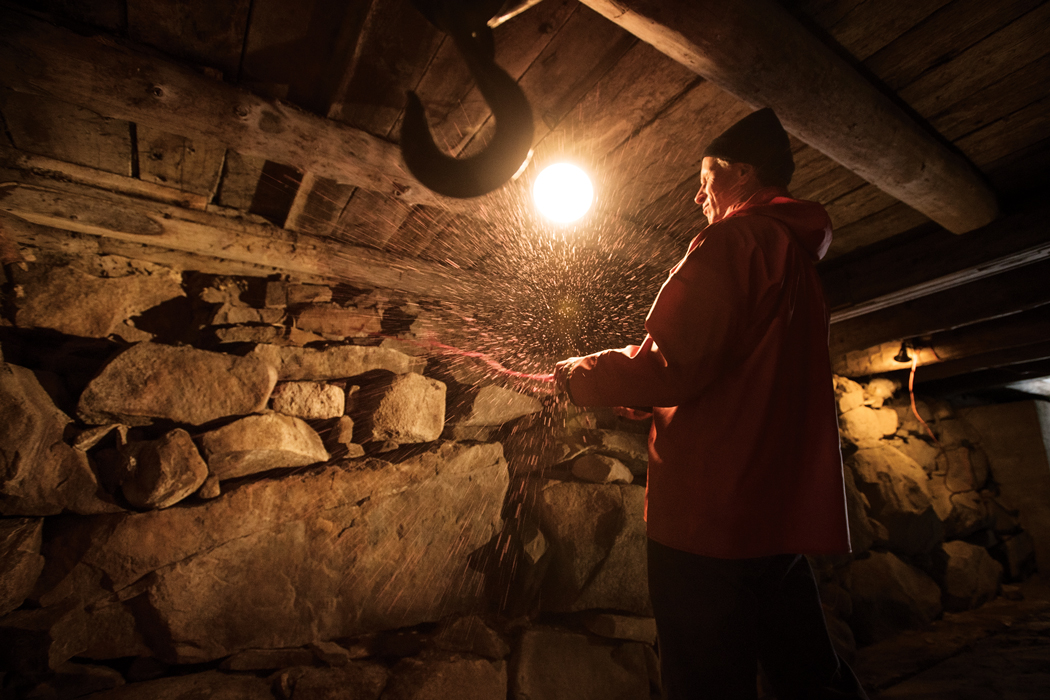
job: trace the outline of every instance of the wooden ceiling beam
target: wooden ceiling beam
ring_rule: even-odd
[[[924,214],[954,233],[964,233],[986,225],[998,217],[997,200],[972,164],[940,143],[903,110],[806,29],[774,0],[738,0],[729,4],[712,0],[582,0],[585,4],[687,67],[752,105],[772,107],[790,132],[890,195]]]
[[[937,230],[928,231],[896,245],[854,257],[848,262],[824,265],[819,268],[833,323],[847,320],[1050,258],[1047,222],[1050,218],[1050,205],[1038,204],[1022,212],[996,221],[972,235],[959,238]]]
[[[1050,336],[1050,303],[1031,310],[922,337],[910,342],[909,356],[918,356],[918,367],[924,371],[938,364],[958,361],[988,353],[998,353],[1046,341]],[[862,350],[854,351],[833,358],[833,371],[837,374],[850,377],[866,376],[896,371],[908,365],[895,359],[901,346],[901,339],[897,339]]]
[[[1017,269],[865,315],[831,325],[830,346],[832,357],[839,357],[884,343],[919,337],[1003,317],[1050,303],[1050,287],[1046,283],[1050,270],[1050,259]]]
[[[257,156],[340,182],[394,196],[409,204],[428,204],[457,211],[475,211],[477,203],[440,197],[421,185],[404,170],[397,145],[357,129],[300,110],[276,100],[265,99],[199,73],[175,62],[96,38],[85,37],[6,8],[0,10],[0,82],[18,92],[49,96],[87,108],[103,116],[144,124],[165,132],[224,145],[244,155]]]
[[[475,304],[485,301],[487,286],[479,275],[415,259],[407,259],[370,249],[258,224],[212,212],[187,209],[52,178],[42,174],[0,166],[0,211],[33,224],[114,240],[189,253],[193,255],[279,270],[293,276],[302,275]]]

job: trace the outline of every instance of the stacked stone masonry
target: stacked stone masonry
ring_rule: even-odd
[[[516,699],[649,698],[660,692],[656,640],[646,584],[643,510],[648,426],[604,411],[578,411],[537,386],[506,383],[483,364],[431,348],[426,340],[462,324],[462,316],[441,304],[295,280],[204,276],[109,256],[84,261],[50,256],[9,281],[0,345],[0,676],[5,695],[50,698],[224,697],[307,700],[314,697]],[[837,380],[854,555],[815,560],[831,631],[843,652],[993,598],[1001,583],[1029,572],[1032,548],[1012,506],[1001,497],[979,441],[945,403],[919,402],[919,411],[937,438],[930,437],[891,383]]]

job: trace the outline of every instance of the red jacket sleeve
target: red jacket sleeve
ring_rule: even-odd
[[[758,281],[751,276],[758,250],[748,226],[731,219],[710,226],[703,241],[688,254],[664,284],[646,320],[647,337],[642,345],[601,352],[582,358],[569,375],[569,393],[575,403],[582,406],[678,406],[701,393],[723,371],[740,345],[752,303],[765,290],[752,287]]]

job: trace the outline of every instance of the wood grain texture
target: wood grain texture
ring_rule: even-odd
[[[139,125],[136,130],[136,142],[138,154],[139,177],[143,180],[204,196],[208,201],[214,195],[221,175],[225,156],[225,149],[212,143],[197,144],[191,139],[157,130],[145,125]]]
[[[130,127],[127,121],[106,118],[84,108],[57,99],[0,89],[0,109],[15,148],[71,163],[126,176],[131,175],[132,168]]]
[[[780,6],[768,0],[746,0],[715,10],[704,2],[640,0],[585,0],[588,5],[708,79],[753,104],[773,106],[789,131],[900,201],[907,203],[956,233],[973,230],[997,218],[997,202],[971,164],[930,137],[925,130],[840,58],[816,39]],[[736,42],[717,41],[719,31],[711,25],[713,16],[732,29]]]
[[[57,95],[110,118],[123,119],[194,139],[222,144],[245,155],[261,157],[340,182],[392,194],[409,203],[430,203],[461,210],[474,208],[475,204],[439,197],[414,181],[403,169],[397,146],[359,130],[312,115],[280,102],[263,99],[201,75],[188,68],[123,47],[119,48],[35,21],[17,13],[3,10],[0,15],[7,28],[0,40],[0,72],[11,89],[34,94]]]
[[[1003,317],[1050,303],[1050,287],[1045,282],[1050,270],[1050,261],[1044,261],[863,316],[832,325],[830,348],[833,356],[840,356],[850,351],[864,349],[890,341],[916,337]]]
[[[0,171],[5,181],[19,184],[4,188],[0,197],[0,210],[35,224],[106,238],[170,249],[218,259],[276,268],[293,275],[311,275],[349,283],[454,299],[481,299],[479,280],[470,274],[415,260],[406,260],[381,252],[218,215],[149,202],[74,184],[48,180],[39,176],[5,169]]]
[[[96,188],[193,209],[204,210],[208,203],[208,197],[137,179],[8,148],[0,148],[0,163],[3,167],[35,173],[48,178],[92,186]]]
[[[237,78],[251,0],[235,0],[221,4],[212,0],[181,0],[177,2],[157,2],[153,0],[126,0],[129,36],[134,40],[157,48],[169,55],[196,64],[209,66],[221,70],[226,79],[234,82]]]
[[[825,257],[826,262],[838,257],[884,240],[919,226],[930,223],[930,219],[905,204],[898,202],[881,211],[849,224],[835,229],[833,241]]]

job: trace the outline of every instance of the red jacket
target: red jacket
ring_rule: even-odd
[[[650,435],[646,514],[648,537],[676,549],[719,558],[744,558],[786,553],[824,554],[850,551],[836,412],[828,349],[829,319],[814,263],[823,256],[831,242],[831,223],[821,204],[791,199],[785,190],[766,187],[694,238],[685,257],[671,270],[644,324],[648,334],[642,345],[600,352],[581,359],[569,374],[568,389],[574,402],[582,406],[654,406],[654,419]]]

